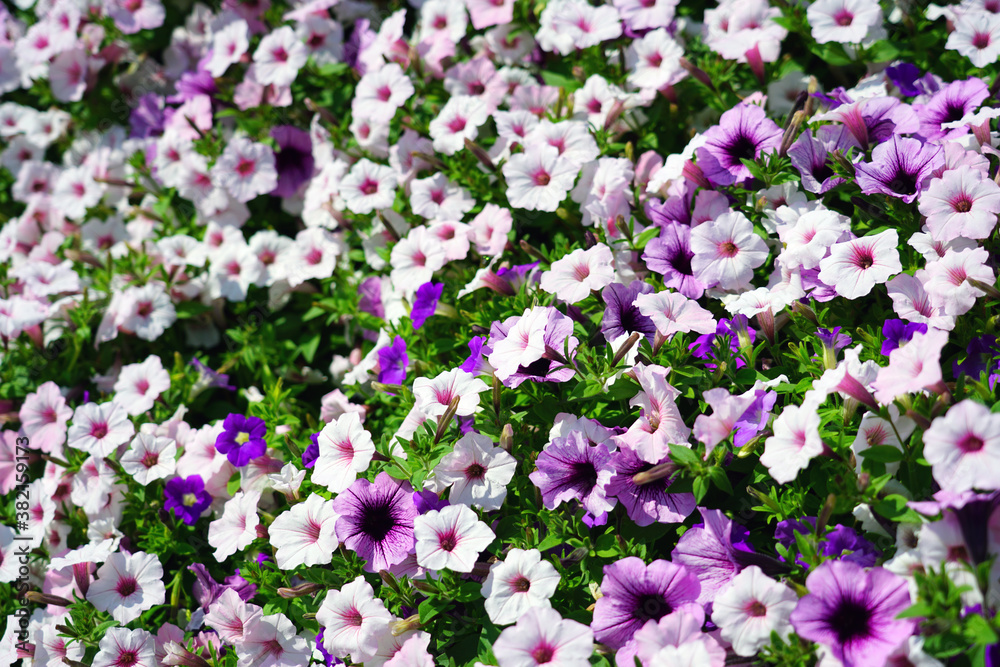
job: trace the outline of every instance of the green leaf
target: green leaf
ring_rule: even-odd
[[[422,624],[428,621],[439,614],[450,606],[450,601],[439,598],[432,597],[421,602],[418,608],[419,619]]]
[[[990,645],[998,642],[998,638],[997,633],[991,628],[989,623],[983,616],[976,614],[972,614],[966,617],[965,636],[973,643],[981,645]]]
[[[660,227],[654,225],[641,233],[635,242],[635,248],[638,250],[644,249],[649,241],[656,237],[660,232]]]
[[[617,542],[614,534],[608,533],[599,537],[595,543],[594,550],[598,557],[606,558],[615,556],[618,553]]]
[[[233,474],[233,475],[227,483],[227,491],[230,496],[234,496],[241,486],[241,477],[238,472]]]
[[[877,445],[861,451],[858,455],[864,459],[884,463],[903,461],[904,453],[899,449],[890,445]]]
[[[544,83],[551,86],[560,87],[566,90],[566,92],[573,92],[581,87],[581,83],[575,79],[567,76],[546,70],[540,73]]]
[[[697,477],[693,483],[693,494],[697,502],[699,505],[706,494],[709,488],[709,483],[707,477]]]
[[[669,444],[670,454],[670,458],[679,465],[686,468],[700,468],[702,462],[695,451],[689,447],[677,444]]]
[[[731,484],[725,471],[722,467],[714,466],[708,469],[708,474],[711,480],[716,487],[730,495],[734,494]]]

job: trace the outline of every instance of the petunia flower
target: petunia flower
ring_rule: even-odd
[[[115,395],[113,400],[124,408],[129,415],[134,416],[144,413],[152,408],[156,399],[170,387],[170,378],[159,357],[151,354],[144,362],[123,366],[114,387]]]
[[[686,605],[693,605],[699,596],[700,586],[696,577],[686,567],[664,560],[655,560],[648,564],[636,557],[626,557],[604,567],[604,577],[600,587],[603,596],[597,601],[591,626],[596,640],[614,649],[620,649],[631,641],[636,632],[650,621],[656,622],[674,612],[684,614]]]
[[[208,535],[208,542],[215,550],[214,556],[220,563],[233,554],[246,548],[256,539],[259,522],[257,510],[261,495],[260,491],[246,491],[240,490],[226,502],[221,516],[209,524]]]
[[[765,560],[755,554],[747,539],[748,531],[718,510],[698,509],[704,522],[695,525],[681,536],[671,555],[671,560],[676,564],[685,566],[689,572],[697,578],[699,584],[698,603],[703,604],[711,601],[720,590],[751,562]]]
[[[1000,464],[1000,415],[991,412],[988,407],[970,399],[966,399],[952,406],[945,415],[935,418],[923,435],[924,456],[931,465],[934,478],[944,490],[956,493],[973,489],[992,490],[1000,488],[997,475]]]
[[[277,186],[278,180],[274,151],[267,145],[253,141],[243,136],[237,136],[228,142],[225,149],[212,168],[211,174],[214,181],[224,188],[239,202],[247,202],[258,196],[271,192]]]
[[[323,647],[331,655],[342,658],[351,655],[351,662],[360,663],[365,662],[374,657],[379,647],[378,636],[388,631],[392,616],[381,600],[374,596],[374,591],[361,575],[353,581],[346,584],[339,590],[330,589],[316,614],[316,620],[323,628]]]
[[[18,414],[25,437],[29,438],[32,447],[50,454],[59,455],[67,436],[67,424],[73,412],[62,395],[56,382],[48,381],[38,386],[36,391],[27,395]]]
[[[450,505],[438,510],[432,510],[417,517],[414,522],[415,549],[419,565],[430,570],[441,570],[446,569],[458,572],[471,572],[481,551],[485,549],[496,537],[495,533],[479,519],[475,512],[466,505]]]
[[[97,571],[97,579],[90,586],[85,598],[98,610],[110,613],[115,620],[124,625],[138,618],[143,611],[163,603],[165,599],[165,588],[162,581],[163,570],[157,555],[139,551],[130,554],[112,553]]]
[[[640,475],[653,469],[655,464],[641,460],[628,442],[628,435],[623,435],[616,438],[619,442],[619,449],[612,454],[612,466],[615,472],[608,484],[607,494],[616,498],[625,506],[629,518],[639,526],[647,526],[655,523],[677,523],[682,521],[694,511],[696,504],[693,494],[684,492],[672,493],[669,488],[676,479],[675,471],[671,472],[672,463],[668,456],[655,466],[667,466],[667,474],[658,475],[652,479],[643,479],[640,483],[636,481]]]
[[[941,147],[921,143],[918,139],[904,138],[894,135],[890,139],[873,148],[871,162],[860,162],[855,165],[857,182],[864,194],[880,193],[901,199],[907,203],[912,203],[941,159]]]
[[[303,564],[308,566],[329,564],[339,543],[335,528],[339,518],[332,506],[334,501],[325,499],[318,494],[312,493],[304,502],[296,503],[288,510],[277,516],[268,528],[271,545],[276,549],[275,562],[280,569],[289,570]]]
[[[680,392],[666,381],[671,369],[659,366],[636,363],[633,369],[641,390],[630,400],[629,407],[641,407],[640,417],[630,426],[626,435],[639,457],[644,461],[651,463],[657,463],[665,459],[669,452],[669,444],[686,444],[692,431],[685,424],[676,404],[676,398],[680,396]]]
[[[177,449],[175,440],[146,433],[140,433],[132,439],[129,450],[122,455],[120,462],[125,472],[129,474],[140,484],[144,486],[158,479],[163,479],[173,474],[175,470]]]
[[[584,300],[594,291],[602,289],[614,280],[613,258],[610,248],[603,244],[599,243],[588,249],[577,249],[552,262],[549,269],[542,273],[540,285],[541,289],[556,296],[566,303],[574,304]]]
[[[807,17],[813,38],[820,44],[835,42],[843,44],[859,44],[867,41],[870,33],[880,28],[883,20],[881,8],[876,4],[869,3],[864,0],[819,0],[808,7]]]
[[[768,251],[763,239],[754,232],[752,223],[739,211],[730,211],[712,221],[696,227],[691,231],[692,269],[696,278],[708,287],[717,286],[723,289],[743,289],[753,277],[753,269],[764,263]]]
[[[154,637],[147,631],[140,629],[132,630],[120,627],[114,627],[108,629],[99,642],[99,650],[92,663],[93,667],[155,667],[158,663],[155,654],[155,644]]]
[[[416,297],[411,310],[411,319],[414,330],[419,330],[430,316],[434,314],[436,308],[444,288],[444,283],[437,283],[429,282],[420,286],[416,292]]]
[[[560,614],[551,608],[533,607],[520,617],[516,625],[505,629],[494,643],[493,652],[497,659],[499,667],[535,667],[539,665],[547,665],[553,667],[583,667],[588,664],[593,652],[594,633],[587,626],[575,621],[561,618]]]
[[[754,565],[743,570],[718,593],[713,601],[712,621],[720,627],[722,638],[732,643],[733,651],[739,656],[754,656],[761,647],[769,643],[772,631],[785,638],[792,632],[789,618],[799,598],[789,587],[766,576],[760,568]]]
[[[204,479],[197,475],[192,475],[185,478],[175,477],[166,483],[164,509],[168,512],[172,511],[176,517],[183,520],[186,525],[193,525],[212,503],[212,497],[205,489]]]
[[[442,485],[451,487],[448,498],[452,504],[459,503],[488,510],[496,510],[501,507],[507,493],[506,487],[516,472],[516,460],[508,452],[494,445],[490,437],[475,433],[467,433],[456,442],[452,451],[445,455],[434,469],[434,477]]]
[[[940,363],[941,352],[948,341],[948,332],[933,329],[929,329],[925,334],[916,334],[906,345],[891,352],[888,366],[880,369],[873,385],[875,399],[884,404],[889,404],[899,395],[919,392],[932,387],[938,387],[943,378]]]
[[[259,606],[246,602],[234,588],[227,588],[211,603],[204,618],[205,625],[215,630],[223,641],[232,644],[242,643],[246,630],[254,626],[256,619],[262,615],[262,610]]]
[[[560,155],[557,148],[545,144],[538,146],[531,146],[528,151],[513,155],[504,165],[502,171],[507,184],[507,199],[511,206],[528,210],[534,210],[551,212],[556,211],[571,189],[580,169],[577,166]]]
[[[478,410],[479,394],[488,389],[486,383],[459,369],[455,368],[441,373],[433,379],[422,377],[415,380],[413,386],[416,407],[429,417],[440,417],[447,411],[453,399],[458,399],[458,406],[455,413],[458,416],[470,416]]]
[[[693,331],[700,334],[713,334],[716,330],[716,322],[710,312],[701,307],[698,303],[681,292],[663,291],[664,292],[639,294],[634,302],[640,313],[651,319],[658,333],[668,339],[676,333],[685,333]]]
[[[819,643],[829,648],[833,657],[843,662],[846,667],[881,667],[890,653],[913,632],[915,621],[896,617],[911,604],[905,580],[880,567],[868,571],[853,563],[842,561],[830,561],[823,564],[808,576],[806,583],[809,594],[800,599],[790,618],[794,630],[802,638]]]
[[[411,497],[412,489],[409,483],[392,479],[386,472],[380,472],[373,483],[361,478],[333,500],[333,510],[339,517],[336,523],[336,533],[341,542],[365,561],[365,570],[377,571],[402,562],[412,552],[414,543],[413,522],[418,513]]]
[[[835,243],[830,249],[830,254],[820,262],[819,280],[833,287],[839,295],[849,299],[855,299],[867,295],[876,284],[884,283],[893,275],[902,270],[897,247],[898,243],[898,233],[893,228],[877,234]]]
[[[226,455],[230,463],[237,467],[244,467],[252,460],[265,454],[267,446],[264,437],[266,433],[266,424],[261,418],[251,416],[249,417],[231,412],[223,421],[223,430],[218,436],[215,445],[217,451]]]
[[[741,159],[756,160],[763,153],[778,150],[783,132],[766,114],[762,108],[753,104],[743,103],[724,113],[717,124],[704,133],[705,144],[696,150],[698,166],[711,183],[717,185],[729,185],[747,180],[752,176],[749,170],[743,163]]]
[[[775,420],[773,426],[774,434],[765,441],[764,453],[760,456],[760,462],[766,467],[773,478],[780,483],[787,483],[793,481],[800,471],[807,467],[809,462],[824,451],[824,446],[819,433],[820,418],[814,408],[810,405],[799,406],[790,405],[785,407]]]
[[[606,341],[612,343],[624,336],[639,333],[652,342],[656,329],[651,319],[642,313],[635,303],[638,296],[651,293],[654,288],[650,285],[637,279],[628,285],[613,283],[606,286],[601,293],[605,306],[605,310],[600,327]]]
[[[945,171],[941,178],[932,179],[929,186],[920,196],[918,211],[927,218],[925,223],[934,239],[940,241],[949,241],[956,238],[985,239],[991,234],[997,223],[997,216],[1000,212],[1000,187],[980,170],[964,164],[956,169]]]
[[[124,409],[118,403],[109,402],[101,404],[86,403],[76,408],[73,414],[73,422],[67,433],[67,446],[83,451],[102,458],[108,456],[121,445],[129,440],[135,432],[135,428]]]
[[[611,466],[611,457],[605,444],[590,444],[579,431],[574,431],[564,438],[556,438],[543,448],[536,461],[537,470],[529,475],[529,479],[539,488],[546,508],[554,509],[564,502],[578,500],[588,512],[595,516],[612,510],[617,503],[616,499],[607,497],[607,486],[614,472]]]
[[[361,420],[357,412],[348,412],[326,425],[317,437],[318,456],[311,477],[313,483],[325,485],[332,493],[341,493],[355,481],[358,474],[366,471],[376,450],[370,434],[361,426]]]
[[[488,575],[482,586],[482,593],[485,598],[484,606],[491,621],[497,625],[508,625],[516,622],[529,609],[535,607],[551,607],[550,599],[557,589],[560,578],[558,573],[551,563],[541,558],[541,553],[536,549],[525,550],[514,548],[508,551],[504,559],[492,564]]]
[[[283,614],[278,613],[269,615],[254,616],[246,627],[243,641],[234,648],[240,663],[256,665],[260,667],[274,667],[303,666],[309,663],[312,651],[306,639],[297,634],[297,627]]]

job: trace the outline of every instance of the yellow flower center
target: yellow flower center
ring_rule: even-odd
[[[236,443],[241,445],[247,443],[249,440],[249,434],[245,432],[240,432],[235,439]]]
[[[194,506],[198,501],[196,494],[192,493],[187,493],[182,496],[182,501],[185,506],[190,507]]]

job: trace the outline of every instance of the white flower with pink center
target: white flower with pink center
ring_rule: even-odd
[[[555,295],[566,303],[575,304],[589,297],[593,291],[599,291],[614,281],[613,255],[610,248],[606,244],[599,243],[588,249],[577,249],[553,262],[547,271],[542,273],[539,286],[545,291]]]
[[[61,452],[63,444],[66,440],[68,422],[74,411],[69,408],[56,383],[49,381],[39,386],[36,392],[28,394],[19,412],[19,417],[24,435],[29,438],[32,447],[51,454]]]
[[[891,277],[902,270],[898,249],[898,234],[896,230],[891,229],[877,234],[836,243],[830,248],[830,254],[820,262],[819,279],[825,284],[833,287],[837,294],[849,299],[856,299],[869,294],[876,284],[884,283]]]
[[[452,155],[465,148],[465,140],[474,141],[478,134],[478,129],[489,118],[490,110],[487,104],[480,98],[468,95],[457,95],[450,98],[438,115],[428,126],[434,150],[446,155]]]
[[[289,570],[301,565],[318,565],[327,564],[332,561],[333,553],[339,543],[334,527],[339,516],[333,510],[332,500],[326,500],[321,496],[314,493],[304,502],[297,503],[276,518],[268,528],[271,545],[277,549],[275,559],[279,568]]]
[[[296,626],[284,614],[279,613],[263,616],[253,617],[246,628],[243,641],[235,647],[239,664],[252,665],[262,667],[303,667],[309,664],[312,651],[310,644],[305,638],[298,635]]]
[[[883,20],[881,6],[869,0],[817,0],[807,9],[807,19],[814,39],[820,44],[835,42],[846,44],[858,44],[865,41],[871,31],[880,28]]]
[[[482,594],[486,599],[484,606],[492,622],[498,625],[508,625],[514,623],[530,609],[536,607],[551,607],[550,599],[558,587],[560,576],[552,564],[546,560],[542,560],[540,551],[536,549],[525,550],[514,548],[508,551],[504,559],[491,565],[489,573],[482,587]]]
[[[594,635],[590,627],[569,619],[563,619],[555,609],[533,606],[518,619],[517,624],[504,630],[494,644],[493,651],[500,667],[534,667],[541,664],[550,667],[587,667],[594,650]]]
[[[924,457],[931,465],[934,478],[945,491],[956,493],[976,489],[988,491],[1000,489],[1000,414],[992,413],[988,407],[969,398],[951,407],[945,415],[935,418],[923,435]]]
[[[430,570],[440,570],[447,569],[457,572],[471,572],[480,553],[495,539],[496,535],[484,522],[480,521],[475,511],[465,505],[449,505],[439,510],[432,510],[415,518],[414,523],[415,549],[419,565]]]
[[[163,570],[158,557],[154,554],[138,551],[131,554],[112,553],[97,571],[97,580],[90,585],[86,598],[97,610],[109,612],[115,620],[124,625],[138,618],[142,612],[164,602],[165,598],[165,588],[162,581]]]
[[[155,641],[153,635],[146,631],[139,629],[132,630],[125,628],[115,627],[107,630],[99,644],[99,651],[93,660],[92,667],[156,667],[159,663],[155,654]]]
[[[495,369],[496,376],[502,381],[517,372],[520,367],[527,366],[543,357],[546,352],[544,337],[549,318],[549,311],[542,306],[526,310],[523,315],[509,318],[503,323],[508,329],[507,335],[501,339],[492,341],[492,351],[488,357],[489,364]]]
[[[954,30],[949,36],[944,48],[956,51],[969,59],[974,66],[982,68],[994,64],[1000,56],[1000,15],[984,11],[968,11],[956,19]]]
[[[340,183],[340,195],[343,199],[347,208],[354,213],[363,214],[369,213],[377,209],[391,208],[396,196],[397,179],[394,171],[389,167],[374,163],[365,157],[354,164]]]
[[[798,601],[798,596],[792,589],[765,575],[757,565],[751,565],[734,577],[718,594],[713,602],[712,621],[721,628],[722,638],[731,643],[735,654],[742,656],[754,656],[761,647],[769,643],[772,631],[786,638],[792,630],[789,618]]]
[[[214,556],[220,564],[233,554],[246,548],[256,539],[259,520],[257,508],[261,495],[259,491],[241,491],[225,502],[222,516],[209,524],[208,539],[209,545],[215,548]]]
[[[434,470],[434,477],[440,484],[451,487],[448,498],[452,504],[464,504],[490,511],[501,508],[507,492],[506,488],[516,472],[516,459],[503,449],[495,446],[489,437],[476,433],[467,433],[456,442],[453,451],[444,456]]]
[[[773,423],[773,435],[766,440],[764,451],[760,458],[760,462],[767,467],[770,474],[778,483],[788,483],[793,481],[801,470],[807,467],[811,460],[822,453],[825,446],[819,434],[820,418],[814,406],[806,405],[802,406],[790,405],[784,408]]]
[[[236,19],[216,31],[212,35],[211,57],[204,68],[214,77],[222,77],[230,65],[237,63],[249,48],[249,27],[246,21],[242,19]]]
[[[257,620],[262,614],[262,610],[259,606],[243,601],[235,589],[226,588],[218,598],[209,606],[209,610],[204,619],[205,624],[215,630],[223,641],[235,645],[243,642],[248,628],[253,627]]]
[[[416,400],[415,407],[429,417],[434,418],[442,416],[448,409],[451,402],[457,400],[456,416],[470,416],[479,410],[479,394],[487,390],[488,386],[480,379],[460,369],[456,368],[443,372],[432,379],[421,377],[414,380],[413,393]]]
[[[325,650],[337,657],[351,656],[351,661],[357,663],[365,662],[375,656],[379,647],[379,636],[388,631],[392,616],[386,609],[382,601],[374,596],[374,589],[359,575],[354,581],[343,586],[341,590],[330,590],[316,614],[316,621],[325,628],[323,642]]]
[[[690,246],[694,255],[691,260],[691,267],[697,279],[708,286],[717,286],[726,290],[741,290],[749,284],[753,276],[753,269],[763,264],[768,254],[768,249],[762,238],[754,232],[752,223],[740,211],[728,211],[715,219],[693,228],[690,235]]]
[[[258,196],[271,192],[277,185],[277,175],[275,154],[269,146],[258,142],[254,142],[242,135],[231,140],[211,170],[211,176],[218,185],[225,189],[239,202],[247,202]]]
[[[292,26],[282,26],[264,37],[261,41],[253,57],[257,82],[265,86],[272,85],[281,87],[290,86],[309,57],[308,48],[298,39]]]
[[[120,445],[128,441],[135,432],[135,428],[124,409],[118,403],[108,402],[103,404],[87,403],[78,407],[74,412],[72,425],[69,429],[67,437],[67,445],[102,458],[109,456]]]
[[[114,386],[115,395],[113,401],[123,407],[129,415],[135,416],[152,409],[155,400],[170,387],[170,378],[159,357],[151,354],[146,360],[140,363],[124,365]]]
[[[665,337],[669,337],[676,333],[684,333],[693,331],[700,334],[713,334],[716,330],[716,322],[710,312],[701,307],[695,300],[690,299],[679,293],[670,291],[664,291],[659,293],[641,294],[636,297],[635,304],[641,314],[651,319],[656,327],[658,333]]]
[[[963,165],[956,169],[948,170],[939,178],[933,179],[928,187],[919,197],[919,212],[927,218],[925,223],[935,241],[948,241],[960,237],[972,239],[986,239],[997,226],[997,215],[1000,211],[1000,187],[979,169],[968,165]]]
[[[359,414],[353,411],[342,414],[338,419],[327,424],[318,435],[317,439],[319,454],[312,472],[311,479],[313,483],[325,485],[331,492],[339,494],[344,491],[357,479],[357,475],[367,470],[375,453],[375,448],[371,435],[363,428]]]
[[[173,476],[176,469],[177,444],[173,439],[148,433],[140,433],[132,439],[128,451],[119,459],[123,469],[144,487],[153,481]]]
[[[513,155],[504,165],[502,171],[507,184],[507,197],[511,206],[528,210],[556,211],[571,189],[580,169],[570,161],[563,158],[555,147],[546,144],[538,146],[528,146],[526,152]]]

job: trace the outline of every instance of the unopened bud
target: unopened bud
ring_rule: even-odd
[[[73,601],[67,599],[62,597],[38,592],[36,591],[27,591],[24,596],[26,599],[36,604],[53,605],[58,606],[67,607],[73,604]]]
[[[192,667],[211,667],[210,663],[203,658],[189,651],[177,642],[171,641],[164,645],[165,654],[161,662],[164,665],[169,666]]]
[[[287,599],[291,599],[310,595],[324,588],[319,584],[311,582],[306,582],[297,586],[289,588],[286,587],[278,588],[277,592],[280,597]]]
[[[490,171],[496,171],[496,166],[489,155],[484,148],[467,138],[464,141],[465,148],[471,152],[479,161],[482,164]]]
[[[257,539],[265,540],[269,540],[269,534],[267,528],[262,524],[258,524],[256,527],[256,533]]]
[[[391,573],[386,570],[380,570],[378,573],[384,584],[390,588],[394,592],[398,594],[400,591],[398,583],[395,578]]]
[[[538,249],[530,244],[525,239],[521,239],[518,244],[524,252],[535,258],[548,264],[549,262],[548,258]]]
[[[603,129],[607,131],[611,129],[621,116],[624,110],[624,102],[617,98],[613,103],[606,116]]]
[[[821,530],[825,527],[833,512],[836,501],[836,495],[832,493],[828,495],[823,507],[822,508],[817,519],[817,531]]]
[[[649,469],[633,475],[632,479],[633,483],[639,486],[645,485],[661,479],[669,477],[677,471],[677,465],[671,461],[656,465]]]
[[[410,583],[414,588],[422,592],[427,593],[436,593],[437,589],[433,586],[425,581],[417,580],[411,580]]]
[[[513,442],[513,429],[511,424],[505,424],[501,432],[499,446],[507,452],[512,454]]]
[[[699,68],[683,57],[681,57],[679,65],[695,79],[707,87],[714,92],[716,89],[710,76],[703,70]]]
[[[615,354],[611,363],[612,367],[617,366],[617,364],[623,360],[628,353],[635,345],[641,336],[641,334],[637,332],[633,332],[625,342],[621,346]]]
[[[391,625],[391,631],[393,636],[397,637],[411,630],[419,630],[422,626],[417,613],[404,619],[398,620]]]
[[[456,415],[461,396],[456,396],[451,399],[448,406],[440,419],[435,435],[434,442],[435,444],[440,441],[448,427],[452,419]]]

